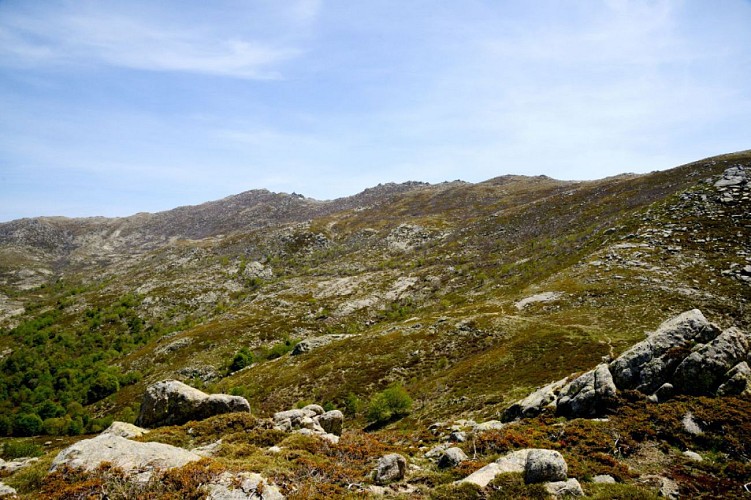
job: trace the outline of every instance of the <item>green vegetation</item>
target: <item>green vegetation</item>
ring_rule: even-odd
[[[402,417],[410,413],[413,402],[406,390],[400,385],[396,384],[389,387],[383,391],[376,394],[371,398],[368,405],[367,416],[368,420],[375,423],[384,423],[396,418]]]

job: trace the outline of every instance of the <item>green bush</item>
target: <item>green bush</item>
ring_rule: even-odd
[[[23,413],[15,414],[13,425],[13,434],[19,436],[33,436],[38,435],[42,432],[43,423],[42,419],[36,414]]]
[[[396,417],[400,417],[406,415],[410,412],[413,401],[402,385],[393,385],[381,392],[374,395],[371,399],[368,406],[367,417],[370,421],[378,423],[386,422]]]
[[[117,376],[109,373],[100,373],[94,380],[90,386],[87,395],[88,402],[91,403],[98,401],[118,391],[119,389],[119,381]]]
[[[230,371],[233,372],[240,370],[253,363],[254,357],[252,353],[245,347],[242,347],[235,355],[230,365]]]
[[[13,421],[9,416],[5,415],[0,415],[0,436],[8,436],[12,434],[13,428]]]

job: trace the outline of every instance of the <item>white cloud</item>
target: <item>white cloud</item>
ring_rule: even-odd
[[[99,63],[114,66],[145,70],[189,72],[252,79],[271,79],[280,77],[277,65],[301,55],[303,51],[289,42],[280,39],[260,39],[234,28],[225,32],[219,27],[206,28],[195,22],[191,25],[171,23],[162,19],[153,19],[135,9],[131,12],[113,12],[104,7],[97,9],[42,10],[31,13],[15,12],[0,18],[0,63],[26,66],[44,64],[68,64],[89,65]],[[304,10],[296,17],[305,16],[312,21],[316,6],[305,6],[310,2],[302,2],[295,8]],[[248,23],[262,25],[265,19],[251,18]]]

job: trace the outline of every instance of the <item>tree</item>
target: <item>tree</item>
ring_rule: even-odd
[[[378,423],[386,422],[396,417],[400,417],[406,415],[410,412],[413,401],[405,389],[400,385],[394,384],[383,391],[374,395],[369,402],[367,416],[369,420]]]
[[[15,415],[13,425],[13,434],[20,436],[33,436],[38,435],[41,433],[43,426],[43,421],[37,414],[20,413]]]

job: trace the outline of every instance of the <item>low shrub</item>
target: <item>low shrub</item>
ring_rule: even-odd
[[[394,418],[400,417],[409,414],[413,403],[412,399],[404,388],[399,385],[393,385],[383,391],[376,394],[371,398],[368,406],[367,417],[371,422],[380,423],[387,422]]]

